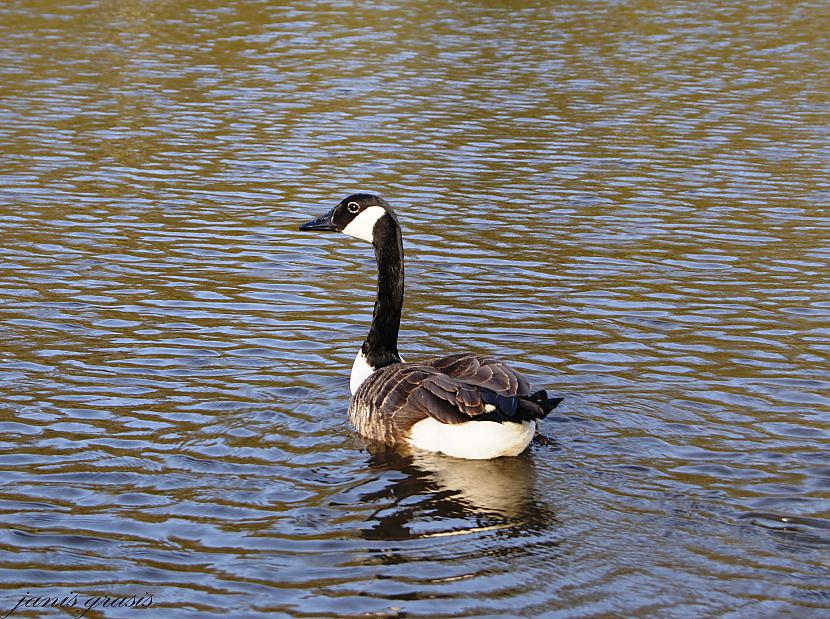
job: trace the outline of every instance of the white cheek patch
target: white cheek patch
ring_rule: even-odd
[[[344,228],[342,232],[347,235],[372,243],[374,235],[373,232],[375,224],[386,212],[385,209],[379,206],[370,206],[358,215]]]

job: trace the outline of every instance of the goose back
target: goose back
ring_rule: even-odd
[[[376,371],[363,381],[350,402],[349,417],[359,433],[369,438],[389,443],[406,442],[414,425],[428,417],[444,424],[460,424],[472,421],[520,423],[544,417],[547,413],[540,401],[534,401],[528,381],[520,373],[499,361],[475,354],[462,353],[431,360],[425,363],[400,363],[387,366]]]
[[[530,384],[526,378],[517,371],[501,361],[472,353],[459,353],[448,356],[434,359],[425,362],[443,373],[467,384],[474,385],[488,389],[502,396],[526,396],[531,394]]]

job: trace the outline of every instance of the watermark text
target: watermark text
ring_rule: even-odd
[[[60,596],[32,595],[28,590],[25,595],[21,595],[12,608],[0,615],[0,619],[5,619],[12,616],[19,609],[42,608],[53,608],[74,609],[73,616],[78,619],[85,616],[90,610],[97,608],[147,608],[153,605],[153,598],[151,593],[145,591],[142,595],[89,595],[72,592],[68,595]]]

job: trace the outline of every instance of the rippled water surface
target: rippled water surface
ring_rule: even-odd
[[[87,617],[730,617],[829,616],[830,600],[830,15],[825,2],[391,2],[387,3],[119,0],[114,2],[13,0],[0,5],[0,611],[7,612],[25,595],[131,596],[152,595],[152,610],[98,607]],[[357,189],[379,192],[397,208],[405,232],[407,283],[401,349],[408,361],[468,349],[499,355],[566,401],[542,426],[552,445],[535,445],[522,457],[485,462],[385,453],[355,437],[346,420],[349,367],[368,326],[376,280],[370,247],[343,236],[300,234],[295,228]],[[70,612],[19,607],[12,616],[43,616]]]

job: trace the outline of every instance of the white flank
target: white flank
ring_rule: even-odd
[[[472,421],[459,424],[445,424],[431,417],[417,422],[410,431],[409,442],[414,446],[424,450],[443,453],[450,456],[469,459],[488,459],[504,456],[515,456],[525,450],[534,436],[536,425],[536,421],[526,421],[521,423],[484,421]]]
[[[361,350],[359,351],[353,363],[350,379],[350,391],[353,396],[361,384],[374,370],[368,363]]]
[[[344,228],[342,232],[347,235],[373,243],[373,234],[374,226],[378,219],[386,213],[385,209],[379,206],[370,206],[358,215]]]

